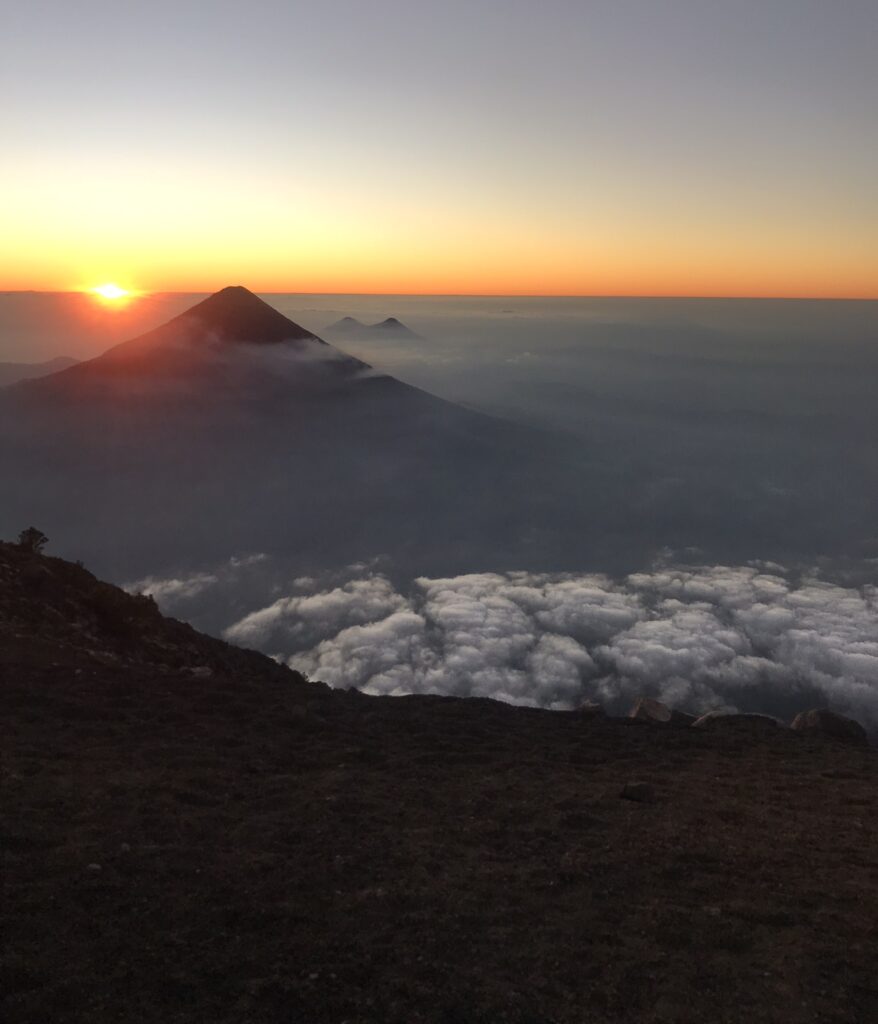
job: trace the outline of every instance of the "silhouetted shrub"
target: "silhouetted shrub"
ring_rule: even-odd
[[[35,527],[30,527],[19,534],[18,545],[22,550],[35,554],[41,553],[43,549],[48,542],[48,539],[44,533]]]

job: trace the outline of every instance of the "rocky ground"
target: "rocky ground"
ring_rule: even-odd
[[[878,796],[875,754],[865,746],[752,724],[698,729],[640,720],[520,709],[492,702],[423,697],[371,698],[310,683],[258,654],[239,651],[162,617],[149,600],[126,596],[74,565],[0,545],[0,704],[2,708],[2,868],[0,1015],[5,1022],[284,1022],[300,1024],[581,1024],[589,1022],[869,1022],[878,1019],[878,850],[874,834]]]

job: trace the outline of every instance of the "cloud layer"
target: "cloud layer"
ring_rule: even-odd
[[[404,592],[382,574],[370,573],[325,587],[312,580],[296,581],[294,591],[239,619],[224,634],[234,642],[262,648],[315,678],[336,686],[355,686],[374,694],[437,693],[496,698],[520,704],[565,709],[585,699],[601,700],[612,710],[624,710],[635,696],[646,693],[696,713],[716,708],[762,711],[788,717],[808,704],[824,703],[878,728],[878,614],[873,587],[851,589],[813,577],[793,579],[779,566],[658,568],[615,581],[603,575],[537,574],[520,572],[473,574],[441,579],[419,577]]]

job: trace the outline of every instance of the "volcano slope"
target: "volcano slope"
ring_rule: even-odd
[[[582,1024],[586,1022],[866,1022],[878,1017],[878,853],[874,839],[878,792],[873,751],[778,729],[701,730],[439,697],[380,698],[333,690],[162,617],[151,602],[101,583],[79,566],[0,546],[0,700],[2,704],[2,1019],[7,1022],[307,1022],[311,1024]],[[647,782],[654,798],[643,802],[620,798],[628,782]]]
[[[311,334],[241,287],[221,290],[163,326],[64,371],[0,391],[0,476],[7,484],[0,508],[0,536],[37,521],[61,550],[84,558],[104,575],[119,580],[210,564],[255,551],[290,560],[301,574],[389,553],[401,570],[453,572],[477,564],[563,566],[617,546],[632,558],[632,540],[622,538],[624,515],[609,515],[611,489],[590,473],[577,446],[456,406],[376,371]]]

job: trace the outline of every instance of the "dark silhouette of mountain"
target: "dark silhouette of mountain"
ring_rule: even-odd
[[[96,358],[79,363],[64,371],[21,386],[19,394],[32,403],[51,394],[54,400],[98,400],[109,391],[128,398],[148,392],[158,393],[175,386],[177,400],[182,397],[180,386],[187,383],[195,392],[189,397],[202,399],[206,390],[219,388],[227,395],[257,381],[264,384],[273,375],[288,385],[293,378],[305,380],[311,387],[320,378],[351,375],[368,369],[366,364],[344,354],[284,316],[242,286],[226,287],[163,325],[129,341],[118,344]]]
[[[78,361],[70,357],[61,356],[43,362],[33,363],[18,363],[14,362],[0,363],[0,387],[5,387],[23,380],[33,379],[51,374],[75,365]]]
[[[372,324],[366,324],[350,316],[346,316],[330,325],[325,330],[336,334],[359,335],[389,334],[416,339],[421,337],[395,317],[389,317],[380,322]]]
[[[161,616],[148,598],[127,595],[78,566],[0,543],[0,721],[3,725],[1,1005],[5,1024],[61,1020],[151,1024],[158,1021],[450,1024],[713,1021],[741,1024],[874,1020],[878,903],[869,830],[878,799],[875,753],[867,748],[747,719],[703,729],[604,716],[594,705],[578,713],[521,708],[495,701],[432,696],[374,697],[311,683],[260,654],[238,650]]]
[[[414,338],[419,338],[420,336],[396,318],[390,317],[383,321],[370,326],[370,330],[377,332],[394,334]]]
[[[197,330],[213,332],[221,340],[228,343],[265,344],[275,344],[293,341],[318,340],[313,334],[287,318],[242,286],[229,286],[210,296],[160,329],[172,333],[181,322],[198,324]]]
[[[346,316],[327,326],[326,330],[328,331],[341,333],[346,332],[358,332],[367,329],[367,325],[353,317]]]
[[[454,405],[373,370],[294,324],[243,288],[227,288],[157,329],[61,372],[13,386],[0,394],[0,475],[13,483],[0,506],[0,530],[14,531],[22,521],[41,522],[62,550],[81,552],[104,573],[122,580],[257,549],[315,569],[384,554],[417,571],[450,571],[495,563],[551,568],[594,549],[578,494],[585,471],[581,452],[550,437]],[[589,494],[587,515],[596,523],[602,499]]]

